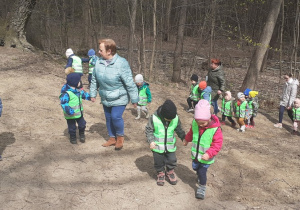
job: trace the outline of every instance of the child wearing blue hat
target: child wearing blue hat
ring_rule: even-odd
[[[98,57],[96,56],[95,51],[94,49],[91,49],[89,50],[87,56],[88,54],[89,58],[81,58],[82,62],[85,63],[89,63],[89,71],[88,80],[89,84],[88,88],[89,88],[91,83],[92,75],[95,65],[96,61]]]

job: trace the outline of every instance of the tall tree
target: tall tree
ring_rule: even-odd
[[[6,33],[5,40],[6,46],[11,46],[19,48],[28,49],[33,50],[34,49],[32,45],[27,42],[25,31],[25,28],[28,22],[28,20],[32,13],[32,11],[37,1],[35,0],[20,0],[15,4],[15,8],[8,25],[7,28],[8,29]]]
[[[170,20],[171,12],[172,4],[172,0],[167,0],[167,5],[165,17],[165,27],[163,33],[162,31],[163,35],[163,41],[169,41],[170,37]]]
[[[156,47],[157,31],[156,18],[157,1],[155,0],[153,2],[153,41],[151,57],[149,72],[149,81],[152,81],[154,77],[153,70],[155,54]]]
[[[172,81],[175,82],[179,82],[181,78],[181,67],[183,50],[184,32],[186,19],[187,7],[187,0],[181,0],[181,5],[180,16],[178,26],[178,31],[176,41],[176,45],[174,53],[173,70]]]
[[[248,70],[243,82],[242,86],[240,90],[242,91],[246,89],[246,88],[255,89],[257,80],[265,54],[269,45],[274,29],[278,15],[279,15],[280,8],[283,0],[273,0],[271,4],[269,13],[264,27],[260,37],[259,43],[257,47],[252,56]]]
[[[131,10],[128,3],[128,7],[130,20],[130,27],[128,47],[128,60],[132,67],[133,48],[134,46],[135,28],[136,17],[137,5],[137,0],[132,0],[131,3]]]

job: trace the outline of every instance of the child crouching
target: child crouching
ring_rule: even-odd
[[[221,149],[223,141],[223,136],[218,117],[210,114],[210,105],[208,101],[202,99],[198,103],[195,108],[194,118],[191,129],[190,129],[185,138],[184,143],[185,147],[189,142],[192,142],[191,154],[192,156],[192,164],[193,170],[197,171],[199,186],[194,196],[199,199],[204,199],[205,197],[207,178],[207,170],[210,165],[214,162],[214,158],[218,153]]]
[[[159,107],[155,113],[151,115],[146,126],[145,131],[148,142],[153,153],[154,163],[154,167],[157,172],[157,185],[163,186],[165,181],[165,175],[168,177],[170,184],[174,185],[177,184],[177,179],[175,174],[174,169],[177,165],[177,160],[175,152],[176,150],[176,139],[174,135],[174,130],[181,140],[183,140],[185,136],[185,132],[182,130],[181,123],[177,114],[177,109],[174,103],[170,100],[166,100],[163,105]]]

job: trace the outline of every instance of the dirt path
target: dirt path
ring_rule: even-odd
[[[214,164],[208,169],[208,187],[206,200],[200,201],[194,198],[196,176],[191,167],[190,146],[184,148],[179,140],[177,149],[178,166],[176,170],[179,181],[175,187],[167,183],[162,187],[156,186],[152,155],[148,147],[144,133],[144,128],[147,122],[144,118],[138,121],[134,120],[136,111],[129,105],[124,113],[125,125],[125,148],[118,152],[111,148],[103,148],[101,145],[107,137],[104,114],[98,96],[96,104],[84,100],[85,116],[87,121],[86,144],[71,145],[68,139],[66,122],[63,117],[58,98],[64,79],[63,66],[48,60],[42,56],[11,49],[0,48],[0,75],[1,81],[0,94],[4,107],[0,123],[0,152],[3,156],[0,172],[0,209],[159,209],[300,209],[300,136],[293,136],[285,129],[274,129],[273,124],[276,120],[276,115],[268,113],[259,114],[256,121],[256,128],[241,134],[227,125],[223,127],[224,145]],[[153,102],[150,109],[154,111],[166,98],[171,98],[177,106],[179,115],[185,130],[189,129],[193,115],[185,112],[187,91],[184,87],[166,86],[151,84],[150,86],[153,96]],[[292,124],[286,120],[287,128]]]

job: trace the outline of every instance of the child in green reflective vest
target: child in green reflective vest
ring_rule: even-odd
[[[146,118],[149,118],[149,111],[147,107],[147,105],[151,103],[152,99],[151,93],[150,91],[149,84],[145,82],[144,83],[143,77],[141,74],[137,74],[135,77],[135,82],[137,86],[138,90],[139,97],[139,101],[137,105],[137,112],[138,116],[134,119],[139,120],[141,116],[141,112],[144,112],[146,116]]]
[[[297,135],[297,130],[300,124],[300,99],[298,98],[297,97],[294,101],[292,110],[293,112],[293,130],[292,134]]]
[[[61,107],[62,107],[64,115],[68,125],[68,131],[70,135],[70,141],[73,145],[77,143],[76,136],[76,123],[77,121],[79,132],[80,138],[80,142],[85,143],[85,134],[84,134],[86,126],[86,122],[83,116],[83,108],[82,99],[91,100],[89,93],[79,89],[82,87],[81,78],[82,74],[76,73],[72,73],[68,74],[66,79],[67,83],[62,87],[60,98]]]
[[[187,112],[191,112],[194,111],[194,108],[197,103],[198,102],[200,98],[200,94],[198,88],[199,88],[198,85],[198,76],[194,74],[193,74],[190,79],[191,80],[190,95],[187,99],[188,107]]]
[[[146,126],[145,131],[148,143],[150,144],[150,149],[152,150],[154,161],[154,167],[157,172],[157,185],[163,186],[165,181],[165,176],[167,176],[170,184],[175,185],[177,184],[177,179],[175,174],[174,169],[177,165],[177,160],[175,152],[176,150],[176,139],[174,135],[175,131],[177,135],[182,141],[185,137],[185,132],[182,130],[181,123],[177,114],[177,109],[174,103],[170,100],[166,100],[163,105],[159,107],[155,113],[149,117],[148,123]]]
[[[233,97],[232,96],[230,91],[226,91],[224,96],[222,100],[222,105],[221,110],[222,118],[221,125],[225,125],[225,121],[226,117],[231,122],[231,126],[234,127],[236,126],[236,124],[232,117],[234,114],[234,102],[235,98]]]
[[[237,100],[234,107],[235,118],[236,118],[238,125],[239,123],[240,128],[238,129],[237,130],[241,132],[245,132],[245,121],[244,123],[246,116],[246,110],[248,109],[248,105],[246,99],[245,100],[245,95],[241,92],[240,91],[237,95]]]
[[[192,142],[191,154],[192,162],[192,167],[197,173],[199,186],[195,193],[195,197],[199,199],[205,199],[207,176],[207,170],[210,165],[214,162],[214,158],[218,153],[221,149],[223,141],[223,136],[218,117],[215,115],[211,115],[210,108],[210,104],[207,100],[201,99],[198,103],[195,108],[194,117],[191,128],[185,137],[184,143],[185,147],[188,143],[188,142]]]

